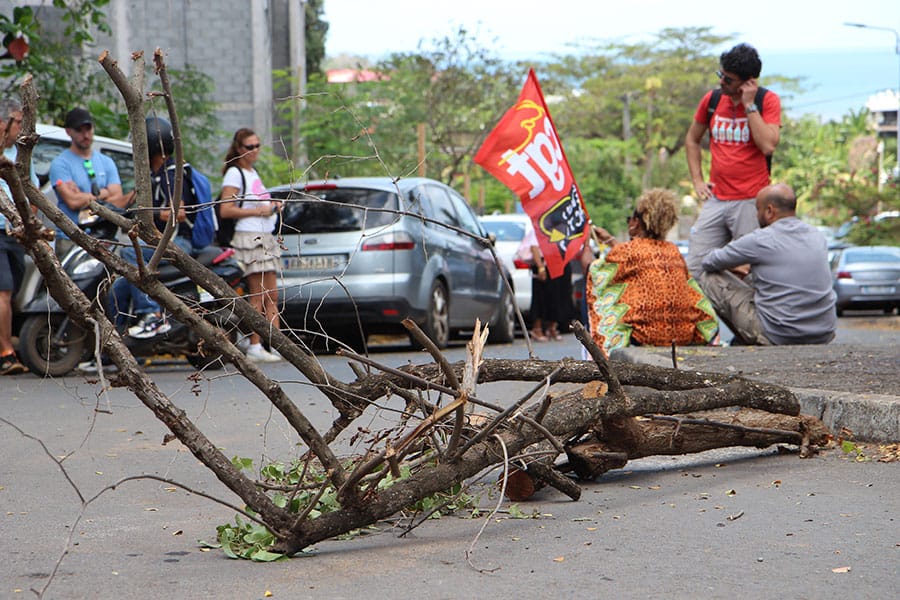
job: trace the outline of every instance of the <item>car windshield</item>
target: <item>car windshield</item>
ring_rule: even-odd
[[[316,233],[358,231],[387,225],[398,219],[399,204],[397,194],[380,190],[323,186],[308,188],[304,190],[273,191],[272,196],[286,200],[282,218],[284,233]]]
[[[525,224],[520,222],[486,220],[481,222],[485,230],[490,234],[494,234],[497,241],[519,241],[524,237],[525,231]]]
[[[845,250],[845,263],[872,262],[895,262],[900,261],[900,253],[892,253],[888,251],[876,252],[853,250]]]

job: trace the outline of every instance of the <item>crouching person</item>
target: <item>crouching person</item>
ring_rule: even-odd
[[[711,251],[703,260],[700,284],[712,302],[718,315],[735,333],[735,342],[752,345],[821,344],[830,342],[834,338],[836,326],[835,298],[827,255],[827,242],[822,233],[796,217],[796,196],[787,184],[775,184],[763,188],[756,197],[757,217],[761,228],[733,241],[723,248]]]
[[[690,275],[686,264],[676,245],[666,240],[666,236],[678,221],[678,203],[676,195],[668,189],[655,188],[645,191],[637,200],[633,214],[627,219],[630,241],[620,243],[603,228],[594,228],[600,241],[611,248],[606,256],[590,262],[586,272],[587,286],[586,293],[589,323],[593,339],[605,353],[631,345],[709,344],[716,336],[718,323],[710,302]],[[593,255],[586,244],[582,260],[584,266]]]

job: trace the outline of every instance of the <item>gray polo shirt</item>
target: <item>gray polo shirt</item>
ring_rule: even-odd
[[[703,269],[708,272],[718,272],[749,263],[751,267],[750,283],[755,289],[755,304],[763,330],[769,340],[776,344],[805,344],[828,343],[833,337],[837,323],[832,278],[827,256],[827,242],[821,232],[795,217],[786,217],[778,220],[766,227],[752,232],[706,255],[702,263]]]

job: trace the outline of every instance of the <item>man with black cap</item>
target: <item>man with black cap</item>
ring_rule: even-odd
[[[86,109],[78,107],[71,110],[66,116],[65,129],[72,141],[69,147],[53,160],[50,167],[49,176],[57,196],[59,208],[75,222],[79,224],[79,213],[88,209],[91,201],[95,199],[122,208],[128,205],[132,197],[123,195],[121,183],[116,165],[112,159],[92,149],[94,131],[92,117]],[[57,232],[56,249],[58,256],[62,257],[73,243],[60,231]]]

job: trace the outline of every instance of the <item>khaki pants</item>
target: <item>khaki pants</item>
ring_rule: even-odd
[[[702,271],[701,261],[712,250],[723,247],[733,240],[753,231],[759,227],[757,216],[755,199],[723,201],[713,197],[704,202],[697,220],[691,228],[689,240],[689,253],[686,261],[690,272],[699,282]]]
[[[712,303],[718,316],[735,334],[740,341],[747,345],[774,345],[764,334],[755,304],[753,287],[730,272],[721,272],[715,273],[701,272],[698,282]]]

